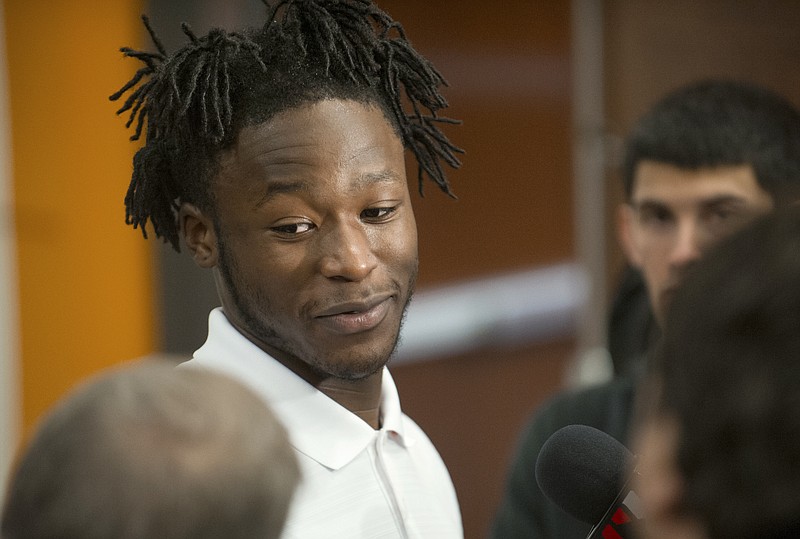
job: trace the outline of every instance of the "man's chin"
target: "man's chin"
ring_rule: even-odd
[[[399,341],[400,327],[402,323],[402,318],[397,328],[393,332],[391,337],[385,334],[379,338],[375,338],[368,342],[364,341],[359,344],[354,345],[338,350],[333,354],[326,354],[326,349],[316,356],[321,359],[315,362],[315,367],[325,371],[321,374],[326,374],[340,379],[353,381],[363,379],[375,374],[384,368],[395,354]]]
[[[359,346],[343,348],[330,354],[329,349],[320,351],[314,354],[315,360],[309,362],[318,375],[345,380],[355,381],[367,378],[382,370],[386,366],[396,347],[396,339],[391,345],[387,344],[379,347],[374,346]]]
[[[368,360],[362,361],[356,361],[348,360],[340,363],[327,361],[316,364],[315,369],[322,377],[332,377],[338,379],[352,381],[356,381],[365,379],[381,371],[388,361],[388,359],[381,361]]]

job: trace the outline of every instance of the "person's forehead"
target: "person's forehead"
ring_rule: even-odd
[[[381,108],[375,103],[341,99],[324,99],[303,104],[283,110],[267,120],[244,127],[237,138],[237,153],[245,154],[255,146],[273,145],[302,145],[306,141],[317,141],[323,138],[339,137],[351,139],[369,133],[372,138],[377,131],[382,135],[394,135],[387,137],[392,143],[401,142]],[[375,142],[383,141],[382,137]]]
[[[233,161],[244,164],[287,149],[301,149],[316,145],[323,148],[341,147],[340,141],[346,141],[348,146],[381,146],[395,148],[403,146],[401,140],[379,106],[371,103],[342,99],[325,99],[299,105],[282,111],[266,120],[244,126],[239,132],[232,147],[222,152],[220,161],[223,166],[230,165]]]
[[[752,165],[730,165],[692,169],[683,168],[667,163],[645,160],[638,164],[635,173],[631,200],[634,204],[647,200],[679,201],[701,201],[728,197],[761,203],[766,199],[771,199],[770,195],[758,184]]]
[[[325,186],[339,190],[391,180],[406,186],[404,148],[400,139],[380,108],[373,104],[343,99],[324,99],[288,109],[265,121],[247,126],[241,130],[234,146],[221,155],[220,166],[215,182],[215,189],[232,189],[260,201],[264,201],[264,188],[268,187],[270,193],[308,193]]]

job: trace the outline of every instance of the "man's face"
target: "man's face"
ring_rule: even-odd
[[[402,143],[378,107],[342,100],[326,100],[289,109],[266,122],[242,130],[234,147],[223,155],[214,187],[217,283],[225,313],[234,326],[270,354],[298,372],[312,371],[316,376],[358,379],[378,371],[387,361],[395,347],[405,309],[412,293],[418,267],[416,226],[407,185]]]
[[[620,234],[626,253],[631,263],[642,271],[656,318],[662,322],[670,298],[686,270],[708,247],[742,227],[756,217],[771,210],[773,206],[772,198],[757,182],[754,172],[749,165],[716,167],[692,170],[654,161],[643,161],[637,166],[631,200],[621,211]]]

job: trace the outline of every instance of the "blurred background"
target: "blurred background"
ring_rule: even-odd
[[[467,539],[484,537],[498,500],[520,427],[543,400],[562,387],[595,382],[613,374],[605,349],[607,309],[623,262],[613,231],[613,209],[622,200],[617,168],[622,140],[636,118],[667,90],[700,78],[723,76],[755,81],[778,91],[800,106],[800,3],[793,0],[507,0],[501,3],[464,0],[383,0],[378,3],[404,25],[413,44],[437,66],[450,83],[448,115],[464,122],[447,133],[466,151],[461,169],[449,175],[458,198],[455,202],[430,187],[423,198],[413,194],[420,238],[421,278],[398,354],[391,365],[405,411],[427,431],[450,469],[461,502]],[[151,48],[138,16],[145,12],[170,51],[183,43],[179,22],[188,21],[199,34],[214,25],[232,29],[261,19],[264,7],[259,0],[3,0],[0,18],[0,380],[0,479],[4,484],[15,453],[42,414],[79,381],[104,368],[141,356],[156,355],[176,362],[188,357],[205,339],[207,312],[218,304],[210,276],[190,261],[125,225],[123,201],[136,148],[109,98],[139,66],[123,59],[118,47]]]

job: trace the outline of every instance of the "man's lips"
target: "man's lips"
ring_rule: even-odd
[[[392,296],[382,296],[366,301],[347,302],[328,307],[315,316],[315,320],[332,331],[341,334],[351,334],[370,330],[380,324],[388,313]]]

